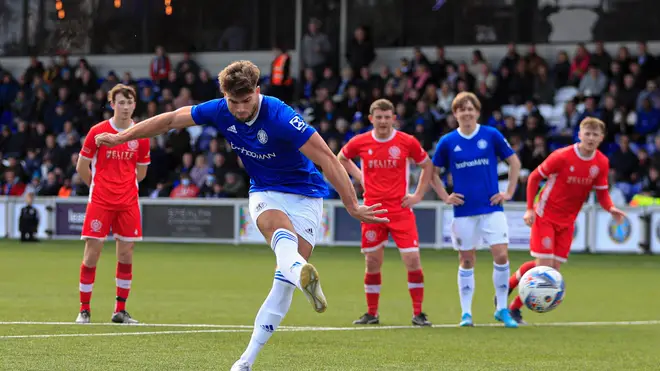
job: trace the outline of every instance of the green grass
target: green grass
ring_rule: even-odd
[[[593,326],[532,326],[513,330],[499,327],[358,330],[354,331],[277,331],[259,357],[253,370],[550,370],[658,370],[659,364],[660,325],[601,325]],[[249,328],[229,330],[225,328],[44,325],[4,325],[0,325],[0,370],[227,370],[243,351],[252,333]],[[143,323],[162,324],[250,325],[270,286],[275,260],[268,246],[226,246],[142,243],[136,247],[133,288],[127,309]],[[574,255],[563,270],[567,285],[567,298],[557,310],[543,315],[526,313],[526,319],[532,323],[660,320],[659,257]],[[0,242],[0,321],[73,322],[78,310],[78,274],[82,251],[82,242],[49,242],[31,246],[4,240]],[[317,315],[299,292],[282,326],[352,327],[351,322],[365,311],[363,288],[363,259],[357,248],[336,248],[318,247],[312,260],[320,272],[329,307],[326,313]],[[454,252],[422,250],[426,286],[424,310],[435,324],[457,324],[460,314],[456,281],[457,259]],[[411,311],[405,271],[395,250],[387,250],[381,299],[381,325],[410,325]],[[114,300],[114,253],[110,243],[99,264],[92,302],[94,323],[109,322]],[[476,271],[477,287],[473,312],[476,323],[493,323],[492,263],[488,253],[479,253]],[[114,334],[123,336],[94,336],[6,338],[19,335]],[[217,332],[127,335],[132,332],[190,331],[200,330]],[[512,267],[518,267],[529,255],[512,253]]]

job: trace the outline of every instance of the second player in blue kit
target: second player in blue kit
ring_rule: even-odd
[[[453,181],[453,192],[448,194],[439,178],[435,177],[433,187],[444,202],[453,205],[454,218],[451,224],[451,238],[453,247],[459,251],[460,263],[458,274],[458,283],[462,314],[460,325],[467,327],[475,325],[472,318],[472,301],[475,289],[474,266],[476,255],[476,247],[483,242],[490,247],[494,259],[493,274],[497,309],[494,318],[505,323],[505,327],[517,327],[517,323],[511,318],[507,305],[509,269],[508,250],[508,226],[502,203],[511,199],[515,191],[521,165],[517,156],[504,137],[497,129],[477,124],[481,107],[478,97],[471,93],[459,93],[452,103],[452,111],[460,125],[457,129],[445,135],[440,139],[432,159],[434,165],[450,173]],[[497,169],[499,160],[506,160],[509,166],[508,189],[500,193]]]

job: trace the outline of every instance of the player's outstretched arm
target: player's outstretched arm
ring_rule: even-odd
[[[608,175],[610,167],[609,161],[606,158],[602,164],[594,186],[597,198],[602,208],[610,213],[617,223],[622,223],[626,215],[626,213],[615,207],[612,200],[609,192]]]
[[[337,157],[342,166],[343,166],[350,176],[352,176],[357,182],[362,183],[362,172],[352,160],[345,157],[341,150],[337,156]]]
[[[76,166],[76,170],[79,175],[85,184],[89,187],[91,183],[92,178],[91,173],[91,162],[89,159],[79,156]]]
[[[596,189],[596,195],[598,200],[602,208],[610,213],[617,223],[621,224],[626,216],[626,213],[619,209],[614,205],[609,193],[608,189]]]
[[[377,217],[378,215],[386,213],[386,210],[376,210],[381,204],[369,206],[359,205],[356,194],[347,172],[339,161],[318,133],[314,133],[304,145],[299,148],[301,152],[312,161],[321,167],[323,172],[338,193],[349,214],[359,220],[366,223],[380,223],[390,221],[386,218]]]
[[[167,112],[153,117],[143,121],[126,130],[116,135],[108,134],[101,134],[96,137],[96,141],[97,145],[105,145],[110,147],[133,140],[144,138],[150,138],[167,132],[170,130],[183,128],[195,125],[191,112],[193,106],[186,106],[171,112]]]

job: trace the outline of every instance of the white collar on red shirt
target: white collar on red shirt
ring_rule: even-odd
[[[596,151],[594,151],[592,155],[588,157],[585,157],[579,152],[578,143],[576,143],[573,145],[576,155],[582,160],[587,161],[591,160],[595,157],[596,153]]]
[[[110,117],[109,122],[112,128],[118,132],[118,133],[124,130],[126,130],[121,128],[116,127],[114,123],[114,119]],[[131,125],[130,123],[129,128],[136,124],[135,123],[134,121],[131,121]]]
[[[374,140],[378,142],[383,143],[387,142],[391,140],[396,136],[397,130],[395,129],[392,130],[392,134],[388,138],[384,139],[381,139],[377,137],[374,130],[372,128],[371,134]]]

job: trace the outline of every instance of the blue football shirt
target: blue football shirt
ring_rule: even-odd
[[[495,128],[487,126],[477,125],[475,131],[467,137],[456,130],[445,135],[440,139],[432,160],[434,165],[449,171],[453,178],[453,192],[464,194],[464,205],[454,206],[454,217],[481,215],[504,210],[501,205],[490,206],[490,198],[499,192],[497,166],[498,160],[504,160],[515,153],[502,134]]]
[[[322,175],[311,161],[298,150],[317,131],[308,125],[293,109],[278,99],[270,96],[261,95],[257,116],[250,122],[239,121],[229,111],[225,99],[215,99],[192,107],[192,117],[197,125],[209,125],[220,131],[233,151],[239,155],[250,178],[250,192],[275,191],[321,198],[327,195],[328,189]]]

